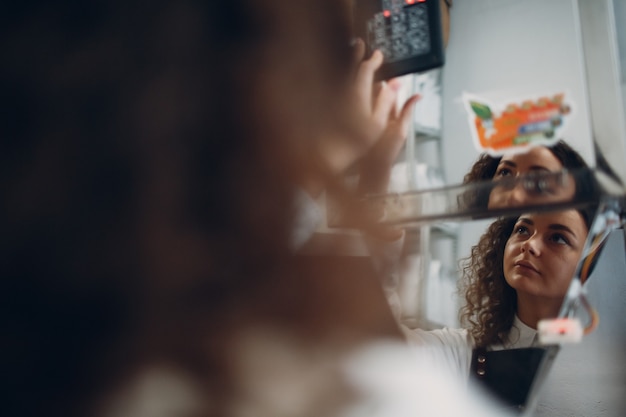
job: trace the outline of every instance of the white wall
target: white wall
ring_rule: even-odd
[[[566,98],[573,102],[575,112],[567,122],[567,137],[563,138],[583,154],[590,164],[594,165],[593,150],[586,92],[585,79],[576,0],[456,0],[451,11],[450,41],[446,53],[446,62],[443,72],[443,134],[442,153],[446,181],[451,184],[461,182],[462,178],[478,155],[471,138],[467,115],[461,100],[463,92],[484,95],[497,100],[567,90]]]

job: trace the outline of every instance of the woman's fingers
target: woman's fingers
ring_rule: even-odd
[[[415,105],[421,98],[420,94],[415,94],[406,101],[397,118],[401,126],[401,130],[406,133],[408,130],[411,121],[412,113],[413,109]]]
[[[407,99],[399,114],[399,117],[393,120],[389,120],[385,130],[376,146],[371,151],[378,154],[374,159],[386,169],[390,171],[392,166],[404,144],[407,138],[413,109],[416,102],[420,99],[420,95],[415,95]]]
[[[390,141],[386,146],[388,147],[387,154],[388,152],[387,160],[394,162],[405,142],[408,134],[413,112],[412,111],[416,102],[421,98],[419,95],[414,95],[405,102],[397,118],[393,121],[389,121],[388,129],[382,140]]]
[[[373,120],[376,126],[378,126],[382,131],[387,125],[395,112],[395,108],[398,90],[396,85],[383,82],[378,93],[374,98],[373,111]]]
[[[376,71],[383,63],[383,54],[378,50],[376,50],[369,59],[362,61],[358,69],[355,84],[358,99],[364,107],[365,105],[368,110],[371,110],[372,90],[374,82],[374,75]]]
[[[359,65],[363,59],[365,55],[365,44],[362,39],[358,38],[355,38],[353,44],[354,48],[353,51],[354,55],[353,58],[356,65]]]
[[[375,83],[373,95],[373,112],[379,121],[387,117],[390,121],[395,120],[400,116],[397,106],[397,99],[398,93],[402,86],[402,82],[396,78],[386,81]],[[388,91],[379,97],[380,92],[384,86]],[[387,100],[394,95],[394,99],[390,106]]]
[[[402,81],[397,78],[393,78],[387,81],[387,82],[392,89],[397,92],[401,89],[402,85]],[[395,119],[399,117],[397,106],[397,101],[390,114],[391,118]]]

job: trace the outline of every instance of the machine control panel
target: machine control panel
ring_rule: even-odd
[[[356,35],[364,40],[367,46],[369,55],[378,48],[385,57],[384,63],[377,75],[377,79],[386,79],[410,73],[420,72],[443,66],[444,62],[440,4],[440,0],[356,0],[355,15]]]

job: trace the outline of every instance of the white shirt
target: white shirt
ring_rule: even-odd
[[[507,349],[522,348],[534,346],[537,342],[538,331],[524,324],[515,314],[515,316],[513,324],[503,344],[499,345],[492,345],[489,350],[500,350]]]
[[[440,363],[443,368],[449,371],[452,375],[466,380],[470,371],[472,353],[475,346],[474,340],[466,329],[457,329],[445,328],[433,330],[412,329],[401,324],[401,329],[405,335],[410,346],[416,349],[418,353],[433,361]],[[503,344],[490,346],[489,350],[498,350],[530,347],[535,345],[537,341],[537,331],[523,323],[516,315],[512,327]]]
[[[418,354],[437,364],[448,372],[451,376],[463,381],[467,380],[470,369],[472,353],[474,345],[473,339],[467,330],[446,328],[433,330],[411,329],[401,324],[401,329],[405,335],[410,346],[416,350]]]

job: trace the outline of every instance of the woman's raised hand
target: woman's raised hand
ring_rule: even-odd
[[[397,78],[387,81],[375,81],[375,73],[383,63],[383,54],[378,50],[365,60],[365,44],[360,40],[356,40],[354,49],[355,71],[349,99],[349,112],[351,116],[349,133],[327,136],[322,139],[320,147],[321,157],[333,173],[341,175],[356,164],[360,173],[360,191],[364,193],[380,193],[386,191],[392,167],[406,140],[411,120],[412,110],[419,96],[415,95],[409,97],[398,110],[398,94],[401,84]]]
[[[361,135],[365,151],[359,158],[359,171],[360,175],[359,188],[362,193],[384,193],[387,189],[392,167],[407,138],[413,109],[415,104],[419,99],[419,95],[414,95],[410,97],[403,103],[402,108],[398,111],[397,102],[398,94],[401,84],[397,78],[388,81],[374,82],[375,71],[382,65],[383,57],[381,51],[375,51],[369,59],[363,60],[358,69],[356,77],[356,95],[359,107],[365,121],[363,130]],[[364,42],[358,42],[355,49],[358,58],[362,59],[364,53]]]

